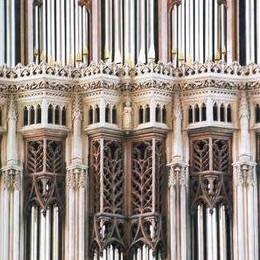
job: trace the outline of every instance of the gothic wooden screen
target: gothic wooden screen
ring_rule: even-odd
[[[118,257],[118,260],[123,259],[123,255],[126,252],[124,234],[125,215],[124,202],[124,182],[123,159],[123,148],[120,140],[109,137],[99,137],[91,139],[90,154],[90,168],[91,180],[91,195],[93,204],[92,209],[92,216],[91,227],[92,231],[91,258],[98,259],[103,256],[107,259]]]
[[[91,247],[91,258],[98,259],[116,259],[120,260],[127,259],[146,259],[151,260],[156,259],[163,259],[165,246],[163,233],[164,225],[164,210],[163,191],[167,191],[163,186],[163,176],[167,177],[165,170],[164,138],[155,136],[144,138],[139,137],[127,140],[123,143],[121,139],[105,135],[99,135],[94,137],[90,138],[90,162],[91,216],[91,228],[92,232]]]
[[[55,260],[61,259],[62,255],[62,216],[64,204],[64,175],[65,171],[64,158],[64,146],[62,141],[49,138],[40,138],[36,140],[28,140],[26,143],[25,179],[25,206],[27,237],[26,258],[34,260],[47,258]]]
[[[161,259],[164,254],[164,246],[163,225],[164,227],[163,218],[164,215],[163,206],[165,202],[163,199],[163,191],[167,190],[163,188],[164,183],[163,180],[165,163],[164,148],[164,139],[153,137],[151,138],[143,139],[132,143],[131,195],[131,216],[129,220],[130,224],[130,247],[129,247],[131,259],[142,259],[142,257],[148,257],[148,259]]]
[[[190,197],[191,207],[192,239],[192,259],[215,259],[231,259],[232,215],[231,209],[232,205],[232,188],[231,147],[231,137],[213,135],[191,136],[190,147]],[[225,254],[224,258],[220,254]]]

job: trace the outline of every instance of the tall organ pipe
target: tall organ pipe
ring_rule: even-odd
[[[118,63],[122,62],[121,48],[122,38],[121,28],[122,22],[122,18],[121,14],[122,14],[121,10],[122,6],[121,0],[118,0],[114,1],[114,60],[117,64]]]
[[[1,34],[0,41],[0,65],[4,64],[5,62],[5,36],[6,38],[5,31],[5,24],[4,5],[4,1],[0,1],[0,36]]]
[[[257,22],[256,20],[257,29],[256,27],[257,31],[256,35],[257,45],[256,49],[257,51],[257,59],[256,63],[260,63],[260,2],[258,1],[257,0],[256,12],[256,16]]]
[[[111,39],[112,35],[111,34],[112,32],[111,27],[112,29],[111,16],[112,15],[111,12],[112,4],[111,0],[105,0],[105,37],[104,54],[104,59],[110,61],[111,61]]]
[[[202,205],[198,205],[197,210],[197,228],[198,232],[197,233],[198,238],[197,236],[198,246],[198,260],[204,260],[204,225],[203,221],[204,217],[203,211],[203,207]]]
[[[147,33],[148,34],[147,37],[149,39],[148,56],[148,60],[154,60],[155,58],[155,54],[154,37],[154,10],[155,12],[154,5],[154,1],[156,0],[151,0],[147,2],[148,6],[148,17],[149,21],[146,23],[149,25]]]
[[[89,54],[88,44],[89,40],[88,34],[89,26],[88,21],[89,23],[89,15],[86,6],[83,6],[83,11],[82,15],[83,19],[82,34],[83,47],[82,45],[83,51],[83,62],[86,63],[87,63]]]
[[[219,25],[220,23],[220,14],[219,16],[220,10],[219,12],[220,7],[218,3],[218,0],[215,0],[214,3],[215,6],[214,11],[214,58],[215,60],[219,60],[221,56],[220,41],[221,32],[220,29]]]
[[[220,28],[221,34],[221,51],[223,61],[225,59],[226,51],[226,37],[225,33],[226,35],[225,20],[225,5],[222,3],[220,7],[221,11],[221,30]]]
[[[138,63],[145,63],[146,61],[146,51],[145,32],[145,0],[141,0],[139,1],[138,2],[138,9],[139,19],[138,17],[139,29],[138,37],[139,47],[138,52],[139,54],[138,59]]]

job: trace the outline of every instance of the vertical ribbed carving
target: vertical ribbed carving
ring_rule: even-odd
[[[131,211],[130,225],[131,229],[130,236],[130,253],[131,257],[136,257],[140,254],[144,256],[152,254],[157,257],[163,252],[162,233],[162,196],[163,192],[162,183],[162,171],[164,164],[164,151],[163,153],[164,146],[162,140],[154,138],[151,139],[132,143],[132,164],[131,187]]]
[[[115,214],[123,214],[123,203],[124,199],[123,188],[123,160],[122,147],[119,143],[115,141],[105,140],[104,145],[104,203],[104,211]]]
[[[96,255],[99,257],[103,255],[106,257],[108,253],[121,255],[125,252],[124,229],[125,218],[124,213],[124,186],[123,163],[123,150],[120,140],[107,138],[96,138],[91,141],[90,159],[91,163],[91,178],[93,185],[92,189],[93,213],[93,221],[92,225],[93,231],[93,237],[91,243],[92,254]]]
[[[62,256],[61,247],[62,249],[62,239],[57,239],[62,233],[62,214],[64,206],[64,175],[65,169],[64,156],[63,141],[59,140],[52,140],[47,138],[43,138],[38,140],[27,141],[26,144],[25,179],[25,192],[26,214],[29,217],[26,219],[27,239],[27,244],[26,259],[43,259],[45,256],[51,259],[60,259]],[[50,242],[54,239],[53,243]]]
[[[132,162],[132,171],[133,175],[132,180],[132,214],[142,214],[152,212],[152,177],[153,179],[152,172],[152,141],[148,140],[150,141],[137,143],[133,145]]]

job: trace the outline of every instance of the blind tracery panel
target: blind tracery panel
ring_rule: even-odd
[[[191,137],[190,148],[191,153],[190,158],[190,195],[192,231],[192,259],[230,259],[231,255],[232,214],[231,210],[232,206],[232,193],[231,154],[231,138],[223,136],[205,136],[201,141],[201,137]]]
[[[35,260],[38,259],[42,260],[47,258],[59,260],[62,256],[62,213],[64,206],[64,174],[65,170],[64,159],[64,151],[63,142],[59,140],[51,140],[47,138],[41,138],[43,139],[28,141],[26,143],[26,160],[25,167],[26,171],[25,180],[25,194],[27,222],[26,224],[27,230],[27,249],[26,254],[27,258]]]

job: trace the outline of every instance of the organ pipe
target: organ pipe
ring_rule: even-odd
[[[256,12],[256,16],[257,22],[256,20],[257,27],[256,38],[257,44],[256,48],[257,52],[257,59],[256,63],[260,63],[260,2],[258,1],[257,0]]]
[[[50,0],[46,0],[47,10],[47,53],[48,53],[46,58],[48,63],[52,61],[52,29],[52,13],[53,11],[51,7],[51,3],[54,2]]]
[[[53,235],[52,233],[53,238],[53,242],[52,249],[53,247],[52,258],[54,260],[58,260],[59,252],[59,246],[57,242],[59,238],[59,211],[58,207],[55,206],[53,212]]]
[[[66,50],[65,46],[66,41],[65,34],[65,3],[63,0],[59,0],[61,1],[61,28],[60,26],[61,30],[60,32],[61,36],[61,64],[65,65],[66,63]]]
[[[83,43],[83,62],[86,63],[88,62],[88,58],[89,52],[88,48],[89,38],[89,27],[88,23],[89,15],[86,6],[83,6],[83,15],[82,13],[83,21],[82,33]]]
[[[199,0],[199,40],[198,44],[199,50],[199,59],[202,63],[204,61],[203,52],[204,48],[203,39],[204,29],[203,31],[204,26],[203,22],[204,12],[204,8],[203,1],[201,1]]]
[[[121,49],[122,38],[121,29],[122,20],[121,11],[121,7],[122,5],[121,0],[116,0],[118,1],[114,1],[114,54],[114,60],[117,64],[118,63],[122,62]]]
[[[35,28],[33,34],[34,32],[34,55],[36,63],[40,62],[39,61],[39,7],[37,4],[35,7],[34,16],[34,20]]]
[[[227,245],[227,241],[226,234],[227,230],[226,229],[226,224],[225,207],[226,206],[222,205],[219,210],[219,223],[220,245],[220,260],[227,260],[227,250],[226,252]]]
[[[225,5],[222,3],[220,7],[221,11],[221,30],[220,28],[221,34],[221,48],[222,60],[226,59],[225,58],[226,52],[226,37],[225,32],[226,34],[225,21]]]
[[[199,14],[200,16],[199,9],[199,4],[200,0],[195,0],[195,5],[194,3],[195,7],[195,61],[199,61],[200,60],[199,51],[199,32],[200,34],[199,28],[200,24],[199,26]]]
[[[43,19],[42,20],[42,28],[43,26],[42,30],[43,34],[42,32],[42,48],[41,61],[46,61],[47,50],[46,45],[47,34],[46,21],[46,6],[47,0],[43,0],[42,9],[42,15]]]
[[[198,205],[197,210],[197,230],[198,235],[197,239],[198,243],[198,260],[204,260],[204,231],[203,214],[203,207],[202,205]]]
[[[76,9],[78,13],[78,15],[76,15],[77,21],[77,27],[76,31],[77,35],[76,39],[77,41],[77,52],[76,50],[77,59],[76,57],[77,62],[82,62],[83,60],[82,53],[83,55],[82,50],[83,49],[82,46],[83,41],[82,37],[83,31],[83,27],[82,18],[83,8],[79,6],[77,6]],[[84,26],[84,31],[86,27],[86,23]],[[87,21],[84,22],[87,23]],[[84,16],[86,15],[85,13]],[[85,38],[84,39],[85,41]]]
[[[0,1],[0,33],[1,37],[0,38],[0,65],[4,64],[5,60],[5,24],[4,5],[4,1]]]
[[[140,21],[139,24],[139,50],[138,48],[139,54],[138,59],[138,63],[145,63],[146,61],[146,54],[145,50],[146,46],[145,37],[145,0],[142,0],[138,1],[139,5],[138,4],[139,10],[139,17],[138,21]]]
[[[177,31],[178,33],[177,24],[177,17],[178,7],[175,5],[172,10],[172,51],[171,49],[172,60],[176,66],[177,56],[177,38],[178,40]]]
[[[111,29],[112,25],[111,20],[111,10],[112,4],[111,0],[105,0],[105,36],[104,54],[104,59],[110,61],[111,59],[111,31],[112,33]]]
[[[215,0],[214,3],[215,7],[214,14],[214,42],[215,46],[214,51],[214,56],[215,60],[219,60],[220,58],[221,51],[220,50],[220,36],[221,34],[219,26],[220,22],[220,20],[219,11],[220,7],[218,3],[218,0]]]
[[[73,62],[75,59],[75,30],[74,25],[75,17],[75,13],[74,0],[70,0],[70,10],[71,14],[70,19],[70,23],[71,29],[70,28],[71,36],[70,34],[71,47],[70,45],[71,49],[70,60],[68,64],[73,64]]]
[[[148,18],[149,20],[147,24],[148,24],[147,39],[149,39],[148,56],[148,60],[154,60],[155,58],[155,54],[154,37],[154,0],[150,0],[149,2],[148,0]]]
[[[212,16],[213,10],[212,1],[210,0],[206,0],[205,13],[206,13],[205,16],[206,21],[205,24],[205,59],[207,60],[211,60],[212,58],[212,43],[213,39],[212,34],[213,33],[212,26]]]

